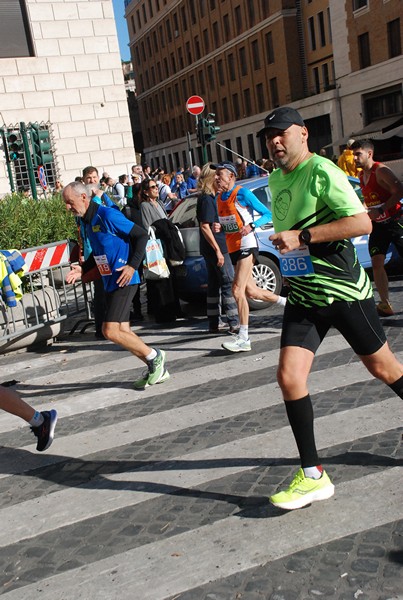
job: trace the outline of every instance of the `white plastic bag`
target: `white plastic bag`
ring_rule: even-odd
[[[145,279],[154,280],[168,278],[170,275],[168,267],[165,259],[163,253],[161,241],[155,237],[154,229],[149,228],[149,239],[147,243],[145,256],[143,264],[144,266],[144,275]]]

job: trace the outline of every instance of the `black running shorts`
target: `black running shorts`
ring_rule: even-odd
[[[122,287],[117,289],[112,292],[105,292],[105,313],[104,322],[113,322],[124,323],[130,321],[130,313],[133,299],[139,284],[135,284]]]
[[[371,257],[377,255],[386,255],[390,244],[393,243],[400,256],[403,256],[403,219],[396,220],[393,220],[383,224],[375,222],[372,223],[373,228],[369,238],[368,246],[369,248],[369,253]]]
[[[239,260],[246,258],[251,255],[253,256],[253,263],[255,263],[257,259],[259,252],[258,248],[256,247],[252,247],[254,248],[248,248],[235,251],[230,253],[230,258],[233,265],[235,266]]]
[[[337,302],[325,307],[305,308],[298,305],[292,305],[287,302],[284,312],[281,340],[281,347],[292,346],[297,346],[305,348],[315,353],[330,328],[334,327],[342,334],[356,354],[364,356],[373,354],[381,348],[387,340],[376,309],[374,299],[370,298],[362,301],[346,302]]]

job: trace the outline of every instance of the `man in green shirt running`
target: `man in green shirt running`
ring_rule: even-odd
[[[350,238],[370,233],[371,221],[343,172],[329,160],[310,152],[308,146],[308,131],[300,114],[292,107],[282,107],[275,110],[266,117],[263,130],[259,134],[264,134],[270,155],[278,168],[270,175],[269,184],[272,196],[272,211],[275,233],[270,238],[281,254],[281,271],[290,283],[290,291],[284,313],[278,374],[278,381],[284,398],[287,414],[300,455],[301,466],[287,490],[281,491],[269,498],[274,505],[284,509],[297,509],[319,500],[327,499],[334,494],[334,487],[320,463],[316,448],[313,425],[313,410],[307,384],[315,353],[331,326],[339,330],[371,374],[387,384],[399,397],[403,399],[403,368],[390,349],[376,310],[370,282],[364,270],[358,262],[354,246]]]

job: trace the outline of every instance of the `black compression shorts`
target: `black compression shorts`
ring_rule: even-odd
[[[327,333],[332,326],[340,332],[350,345],[356,354],[364,356],[373,354],[381,348],[387,340],[376,309],[374,298],[364,300],[351,302],[335,302],[327,307],[306,308],[287,302],[284,313],[281,340],[281,347],[292,346],[297,346],[305,348],[315,353]]]

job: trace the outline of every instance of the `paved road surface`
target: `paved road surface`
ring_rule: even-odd
[[[1,446],[0,451],[0,592],[6,600],[262,600],[348,599],[381,600],[403,598],[403,501],[402,402],[387,387],[371,378],[335,330],[324,342],[314,364],[310,387],[315,409],[317,438],[323,461],[337,488],[334,498],[288,514],[269,505],[267,497],[291,477],[299,464],[276,380],[281,308],[252,316],[252,352],[230,356],[219,348],[223,338],[209,336],[203,318],[181,321],[171,330],[145,326],[138,330],[147,342],[166,348],[172,377],[167,383],[137,393],[130,384],[142,371],[137,360],[108,342],[97,342],[89,332],[64,338],[50,349],[1,357],[0,381],[15,378],[24,397],[40,408],[57,407],[60,417],[55,441],[48,453],[36,454],[29,429],[16,418],[0,413]],[[403,360],[402,313],[384,320],[392,346]],[[401,282],[393,282],[393,301],[402,309]]]

